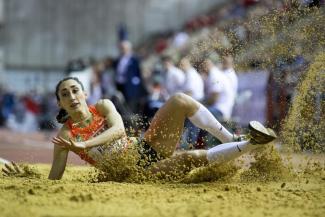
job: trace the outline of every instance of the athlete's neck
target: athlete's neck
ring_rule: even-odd
[[[70,116],[73,123],[80,123],[87,120],[91,117],[91,113],[88,108],[89,107],[86,107],[82,109],[71,114]]]

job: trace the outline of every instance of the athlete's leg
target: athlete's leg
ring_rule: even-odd
[[[170,157],[173,153],[182,133],[185,119],[188,118],[193,124],[202,129],[204,129],[223,142],[231,142],[233,139],[233,135],[223,127],[205,107],[191,97],[181,93],[178,93],[170,98],[164,105],[163,107],[158,110],[151,123],[149,129],[145,132],[144,137],[145,141],[157,151],[161,155],[165,157]]]
[[[258,147],[259,145],[266,144],[272,141],[277,137],[274,131],[270,129],[264,127],[263,125],[256,121],[249,122],[250,138],[245,141],[227,143],[216,146],[208,150],[206,156],[209,163],[216,163],[220,164],[234,159],[245,153],[246,153]]]
[[[196,101],[184,94],[178,94],[171,98],[156,114],[150,127],[144,137],[145,141],[150,145],[161,155],[165,157],[171,156],[174,152],[175,146],[179,139],[181,134],[185,118],[188,117],[192,122],[193,117],[199,119],[202,129],[207,129],[207,126],[211,126],[209,132],[221,137],[226,138],[227,134],[231,134],[225,130],[222,126],[216,131],[212,128],[213,124],[207,122],[201,117],[209,118],[210,113],[206,112],[204,107]],[[214,163],[221,164],[234,159],[245,153],[258,147],[258,144],[265,144],[270,142],[276,138],[275,133],[271,130],[264,127],[263,125],[256,121],[251,121],[249,125],[250,133],[251,138],[245,141],[225,143],[214,147],[208,150],[201,150],[187,151],[180,154],[177,154],[169,158],[158,162],[149,168],[149,171],[153,173],[162,172],[166,174],[176,172],[187,172],[193,168],[205,165],[209,163]],[[218,122],[214,118],[210,120],[216,125],[222,125]]]
[[[253,145],[248,141],[243,141],[239,142],[234,142],[222,144],[214,147],[208,150],[198,150],[186,151],[182,152],[164,160],[160,161],[156,163],[147,169],[153,174],[161,173],[164,175],[175,174],[180,173],[184,173],[188,172],[194,168],[207,165],[212,163],[220,165],[229,161],[233,160],[246,153],[258,147],[258,145]]]
[[[208,164],[207,155],[207,150],[193,150],[189,151],[186,151],[178,153],[169,158],[159,161],[151,166],[147,169],[148,172],[153,175],[160,174],[164,176],[169,175],[174,175],[183,174],[188,172],[195,168],[207,165]]]
[[[183,130],[184,124],[186,117],[191,116],[196,112],[199,106],[197,102],[193,100],[189,97],[184,94],[175,94],[157,111],[150,124],[150,126],[144,135],[144,140],[157,151],[157,152],[164,157],[170,157],[174,152],[177,143],[178,143]]]

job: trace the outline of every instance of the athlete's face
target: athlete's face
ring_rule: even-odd
[[[81,85],[76,81],[72,79],[64,81],[60,84],[58,95],[59,93],[59,99],[58,103],[59,107],[65,109],[68,113],[72,113],[82,109],[85,106],[87,106],[86,101],[87,95],[82,89]]]

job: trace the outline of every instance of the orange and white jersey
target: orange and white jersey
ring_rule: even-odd
[[[97,136],[107,130],[111,126],[108,126],[104,117],[100,115],[94,106],[89,106],[89,110],[93,116],[92,122],[86,127],[81,128],[74,126],[70,118],[66,123],[67,126],[70,130],[71,136],[77,141],[84,141]],[[102,161],[106,153],[111,153],[109,152],[123,150],[127,147],[129,143],[127,137],[117,140],[110,144],[103,144],[92,148],[88,150],[84,150],[79,152],[74,152],[83,160],[93,165],[94,165],[98,162]]]

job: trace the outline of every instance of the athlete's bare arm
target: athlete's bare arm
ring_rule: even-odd
[[[104,100],[99,100],[95,106],[100,115],[101,115],[106,118],[105,119],[109,127],[108,129],[99,135],[95,137],[85,141],[84,140],[86,149],[100,145],[106,143],[110,143],[116,140],[126,136],[126,134],[124,124],[121,116],[117,111],[114,105],[111,101],[107,99],[102,99]]]
[[[61,179],[65,170],[67,160],[69,149],[67,148],[62,147],[58,145],[54,144],[53,159],[52,166],[49,175],[48,179],[54,180]],[[68,129],[64,126],[63,126],[60,131],[58,135],[60,137],[67,139],[69,139],[69,134]]]
[[[77,152],[104,144],[109,144],[121,138],[126,136],[126,134],[124,126],[123,121],[120,115],[117,111],[113,103],[109,100],[105,99],[106,100],[101,100],[96,104],[96,108],[100,115],[104,117],[106,121],[109,128],[99,135],[95,137],[88,140],[79,142],[80,141],[75,141],[71,138],[64,138],[61,136],[56,137],[52,139],[53,143],[61,147],[66,148],[75,152]]]

